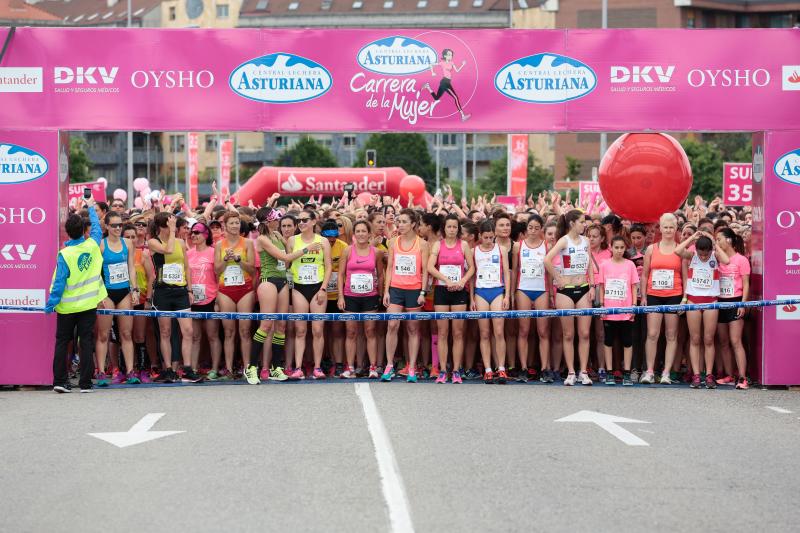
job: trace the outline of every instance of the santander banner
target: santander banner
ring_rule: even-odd
[[[25,129],[39,128],[90,130],[153,130],[184,131],[199,128],[226,131],[356,131],[529,132],[651,130],[787,130],[800,124],[800,106],[796,106],[800,87],[800,32],[793,29],[684,30],[680,29],[556,30],[362,30],[354,29],[298,30],[260,29],[194,30],[77,28],[18,28],[0,74],[25,74],[26,83],[2,88],[0,95],[4,128]],[[9,28],[1,28],[0,39],[5,38]]]

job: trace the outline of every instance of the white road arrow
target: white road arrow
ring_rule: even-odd
[[[583,410],[563,418],[555,420],[555,422],[589,422],[595,424],[626,444],[630,446],[650,446],[647,442],[625,429],[617,425],[619,423],[649,424],[650,422],[626,418],[598,412]]]
[[[163,437],[186,432],[184,431],[149,431],[158,420],[166,414],[164,413],[150,413],[146,415],[126,432],[87,433],[89,435],[107,442],[119,448],[127,447],[158,439]]]

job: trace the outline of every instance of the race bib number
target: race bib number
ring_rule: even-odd
[[[623,301],[627,299],[628,286],[625,280],[621,279],[607,279],[604,284],[604,299],[619,300]]]
[[[373,277],[371,274],[361,273],[355,273],[350,275],[350,290],[355,294],[365,294],[373,292],[374,288],[373,281]]]
[[[484,282],[491,283],[500,283],[500,265],[498,264],[490,263],[485,265],[479,275],[479,279]]]
[[[300,265],[298,269],[298,282],[302,284],[315,284],[320,282],[319,275],[319,270],[316,264],[311,264],[309,265]]]
[[[244,273],[242,269],[239,265],[229,265],[225,268],[224,275],[224,282],[225,286],[241,286],[245,284]]]
[[[206,298],[206,289],[205,285],[201,284],[192,284],[191,287],[193,295],[194,302],[203,302]]]
[[[284,271],[286,270],[286,266],[285,262],[281,260],[277,260],[276,263],[276,269],[280,271]]]
[[[529,258],[522,258],[521,274],[523,278],[533,279],[542,278],[544,275],[544,270],[543,263],[536,258],[533,257]]]
[[[112,264],[108,264],[109,276],[108,282],[110,285],[122,283],[129,282],[130,278],[129,279],[128,263],[114,263]]]
[[[721,276],[719,282],[720,280],[720,296],[728,298],[733,297],[735,291],[734,278],[730,276]]]
[[[439,270],[450,282],[457,283],[461,280],[461,267],[457,265],[440,265]]]
[[[395,254],[395,262],[394,273],[398,275],[416,275],[417,271],[416,256],[412,255]]]
[[[694,286],[699,289],[711,289],[713,284],[713,271],[706,269],[693,269],[691,281]]]
[[[334,292],[338,290],[338,272],[332,271],[327,286],[327,292]]]
[[[575,252],[570,255],[570,269],[574,272],[585,272],[588,266],[589,257],[587,252],[579,251],[581,252]]]
[[[175,263],[164,264],[162,268],[162,281],[165,283],[178,285],[184,283],[184,278],[183,265]]]
[[[651,285],[653,289],[659,290],[668,290],[674,288],[674,271],[669,269],[657,269],[653,271]]]

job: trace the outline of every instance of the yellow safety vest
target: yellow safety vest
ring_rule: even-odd
[[[65,261],[69,270],[69,276],[61,300],[55,307],[55,311],[60,314],[70,314],[95,309],[100,302],[108,295],[101,276],[103,260],[99,245],[93,239],[86,239],[83,243],[63,248],[59,253]]]

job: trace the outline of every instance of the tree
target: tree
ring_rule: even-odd
[[[582,165],[577,159],[570,156],[565,156],[567,167],[565,179],[573,181],[576,181],[580,174],[581,169]]]
[[[752,159],[752,135],[749,133],[712,133],[702,135],[703,142],[708,142],[712,143],[720,150],[724,162],[750,162]]]
[[[423,134],[413,133],[377,133],[371,135],[367,140],[364,147],[356,156],[356,160],[361,164],[365,161],[366,149],[376,149],[376,163],[378,167],[387,167],[398,166],[404,168],[408,173],[418,175],[425,181],[427,189],[432,192],[435,188],[435,165],[428,150],[427,142]]]
[[[486,194],[495,194],[504,195],[507,190],[507,155],[491,162],[487,175],[476,182],[475,189],[468,185],[468,197]],[[554,177],[551,171],[538,164],[533,154],[529,152],[527,170],[527,193],[536,195],[540,192],[552,189]],[[461,197],[461,182],[450,183],[456,197]]]
[[[684,139],[681,143],[689,159],[693,177],[693,183],[690,196],[699,195],[709,201],[722,192],[722,172],[723,156],[719,148],[712,142],[701,143],[690,139]]]
[[[302,138],[294,146],[283,151],[278,157],[277,162],[278,166],[301,167],[337,167],[338,164],[335,157],[332,152],[317,141],[307,136]]]
[[[69,179],[70,183],[79,183],[91,181],[93,179],[90,173],[93,163],[87,155],[87,150],[88,146],[84,139],[79,137],[70,137],[69,168]]]

